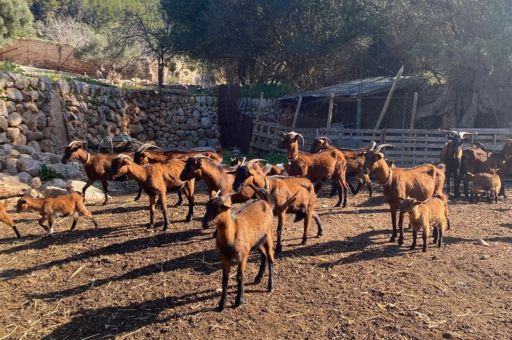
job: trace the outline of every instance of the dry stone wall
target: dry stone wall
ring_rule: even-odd
[[[142,142],[154,141],[162,147],[178,147],[219,146],[219,131],[217,115],[217,98],[163,94],[159,95],[152,92],[127,92],[115,87],[100,86],[73,80],[62,80],[52,81],[48,78],[39,78],[10,73],[0,73],[0,176],[17,176],[22,182],[30,184],[43,164],[60,173],[66,178],[76,179],[80,177],[81,171],[75,164],[60,164],[60,154],[69,141],[76,139],[86,139],[90,146],[97,146],[104,136],[114,136],[124,133]]]

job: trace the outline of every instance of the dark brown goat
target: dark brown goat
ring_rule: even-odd
[[[85,141],[72,141],[65,147],[63,156],[61,160],[63,164],[76,159],[82,163],[88,179],[86,185],[82,188],[82,193],[85,197],[86,190],[96,181],[101,181],[105,197],[103,204],[104,205],[108,203],[108,182],[110,175],[110,169],[112,161],[117,155],[100,154],[87,152],[84,148]],[[133,157],[133,154],[128,153],[127,155]]]
[[[344,208],[347,202],[347,194],[348,186],[346,179],[347,162],[342,152],[334,148],[315,154],[304,152],[299,150],[299,138],[304,139],[300,134],[292,131],[284,135],[283,139],[279,142],[279,147],[288,150],[288,157],[290,164],[288,173],[292,176],[299,176],[308,178],[311,182],[315,184],[317,192],[321,183],[328,179],[332,179],[339,190],[339,199],[335,206],[339,206],[343,203]]]
[[[459,198],[460,194],[461,168],[461,161],[463,152],[462,147],[463,139],[467,136],[471,136],[477,134],[462,131],[448,130],[443,130],[439,129],[439,131],[447,134],[448,142],[443,147],[440,154],[440,161],[445,164],[446,168],[446,173],[445,171],[447,189],[448,195],[451,190],[451,179],[453,176],[454,190],[454,196]]]
[[[233,184],[233,188],[236,192],[246,187],[253,186],[269,190],[274,202],[274,214],[278,217],[276,253],[281,252],[282,248],[281,236],[286,217],[286,214],[295,214],[295,222],[304,219],[304,229],[302,242],[303,246],[307,241],[308,230],[313,218],[318,226],[317,236],[321,238],[323,231],[319,216],[315,211],[317,200],[313,185],[309,180],[305,178],[274,176],[270,177],[265,177],[251,169],[251,160],[246,165],[240,166],[236,171],[236,176]],[[296,198],[290,202],[291,196]]]
[[[347,182],[353,194],[356,195],[364,185],[367,185],[369,196],[372,197],[372,185],[370,177],[363,173],[364,157],[361,153],[371,150],[376,146],[374,141],[371,146],[359,149],[352,149],[340,148],[334,145],[334,143],[326,136],[316,138],[313,143],[312,152],[317,153],[325,150],[331,147],[335,147],[343,153],[347,162],[347,169],[346,173],[347,177]],[[357,186],[355,189],[348,179],[348,176],[354,176],[357,182]]]

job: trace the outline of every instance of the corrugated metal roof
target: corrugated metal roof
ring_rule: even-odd
[[[367,96],[388,91],[391,87],[396,77],[374,77],[360,80],[356,80],[341,84],[333,85],[315,90],[307,91],[291,95],[280,97],[279,100],[290,100],[295,99],[301,96],[304,98],[309,97],[313,97],[317,98],[324,97],[329,97],[333,91],[335,97],[352,97]],[[418,88],[424,83],[420,78],[407,76],[401,78],[398,84],[397,89],[412,87]]]

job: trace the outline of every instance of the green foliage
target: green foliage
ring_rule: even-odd
[[[0,47],[5,41],[5,39],[15,36],[23,36],[28,34],[31,30],[32,16],[27,3],[25,0],[0,0]]]
[[[58,178],[63,179],[63,176],[53,169],[49,168],[45,165],[43,164],[40,169],[39,174],[40,179],[43,181],[47,181]]]
[[[15,64],[9,61],[0,61],[0,72],[9,72],[22,74],[25,72]]]

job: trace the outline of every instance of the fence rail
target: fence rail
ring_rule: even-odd
[[[379,143],[388,143],[395,146],[391,149],[386,149],[386,156],[400,166],[412,166],[427,162],[439,162],[440,151],[447,139],[445,134],[435,130],[413,129],[382,129],[378,130],[366,129],[323,128],[319,129],[313,128],[299,128],[295,129],[305,137],[305,144],[302,149],[309,151],[313,141],[317,135],[328,136],[338,147],[358,148],[369,144],[373,140]],[[278,144],[282,137],[282,132],[290,131],[290,127],[271,122],[255,121],[251,139],[251,153],[284,152],[278,148]],[[478,135],[467,139],[464,147],[479,141],[492,151],[500,151],[507,139],[512,139],[512,129],[473,129],[465,128],[464,131],[473,132],[478,132]]]

